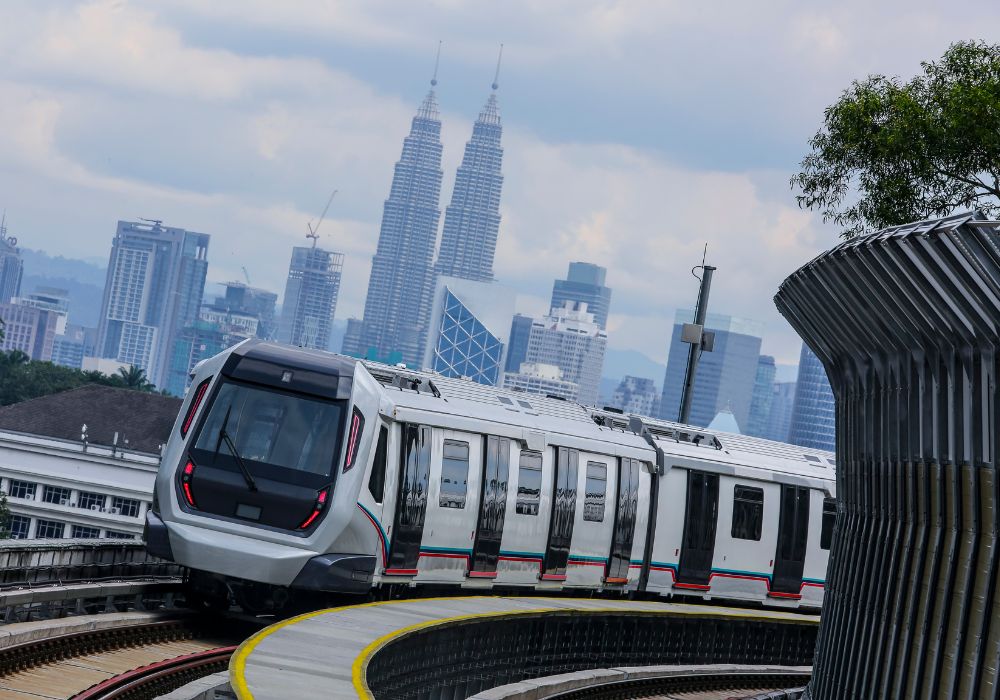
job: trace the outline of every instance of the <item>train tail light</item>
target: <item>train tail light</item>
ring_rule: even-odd
[[[193,461],[189,459],[183,469],[181,479],[181,484],[185,499],[190,507],[197,508],[192,491],[192,480],[195,469],[195,465]]]
[[[347,449],[343,469],[343,473],[347,472],[355,465],[360,439],[364,426],[364,415],[355,407],[353,411],[352,417],[349,428]]]
[[[195,416],[204,398],[211,380],[211,377],[202,381],[195,390],[180,430],[182,438],[186,436],[193,422]]]
[[[299,525],[298,529],[303,530],[307,529],[319,516],[325,508],[327,499],[328,498],[329,488],[324,488],[318,492],[311,514]]]

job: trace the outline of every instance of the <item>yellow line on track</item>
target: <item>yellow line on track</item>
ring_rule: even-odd
[[[768,621],[804,624],[818,624],[818,618],[805,617],[795,613],[748,611],[733,608],[696,610],[653,610],[647,609],[631,610],[620,607],[572,607],[558,606],[502,611],[481,612],[423,621],[390,632],[377,638],[365,647],[352,663],[352,682],[360,700],[370,700],[374,697],[366,681],[365,674],[369,661],[378,651],[392,642],[408,635],[430,627],[450,625],[477,619],[552,613],[585,613],[672,616],[693,618],[732,619],[764,619]],[[248,687],[245,674],[247,660],[256,647],[273,633],[302,621],[323,615],[353,609],[390,605],[399,605],[446,600],[455,601],[513,598],[506,596],[472,596],[454,597],[435,597],[373,602],[314,611],[284,620],[259,631],[242,643],[233,655],[230,664],[231,685],[239,700],[256,700]],[[539,602],[550,600],[566,603],[568,599],[560,598],[538,597]]]

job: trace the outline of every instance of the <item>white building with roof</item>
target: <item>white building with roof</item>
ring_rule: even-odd
[[[577,384],[579,388],[577,400],[584,405],[596,406],[608,335],[594,320],[594,315],[588,312],[586,303],[566,301],[562,307],[553,308],[548,315],[534,320],[529,334],[525,360],[529,363],[552,365],[559,367],[562,372],[562,379]]]
[[[574,382],[564,380],[562,371],[558,366],[539,363],[531,363],[527,362],[521,364],[519,372],[505,374],[503,384],[504,388],[511,390],[557,397],[576,402],[579,395],[579,385]]]

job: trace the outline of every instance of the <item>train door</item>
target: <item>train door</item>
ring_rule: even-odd
[[[678,569],[677,584],[700,588],[709,586],[714,554],[718,509],[719,475],[691,470],[688,471],[687,496],[682,544]]]
[[[396,496],[390,548],[386,570],[387,574],[416,575],[428,498],[431,452],[431,427],[403,423],[401,427],[401,444]]]
[[[623,457],[618,460],[618,497],[616,501],[613,535],[605,577],[608,583],[623,583],[627,582],[636,522],[639,486],[639,460]]]
[[[483,467],[480,494],[478,522],[470,565],[469,576],[473,578],[494,578],[496,574],[506,510],[509,476],[510,439],[493,436],[485,436],[483,443]]]
[[[810,491],[807,487],[782,485],[781,504],[778,535],[771,588],[771,595],[798,597],[801,591],[808,536]]]
[[[555,447],[555,472],[553,484],[549,530],[541,580],[565,581],[575,517],[575,509],[577,498],[579,451],[571,448]]]

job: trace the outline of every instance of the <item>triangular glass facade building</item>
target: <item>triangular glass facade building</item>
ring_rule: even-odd
[[[433,351],[432,369],[446,377],[467,377],[478,383],[495,386],[499,381],[504,352],[504,343],[485,326],[449,288],[445,288],[437,336],[437,343]]]

